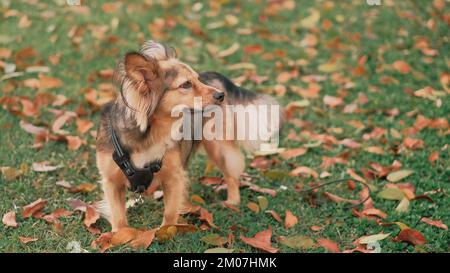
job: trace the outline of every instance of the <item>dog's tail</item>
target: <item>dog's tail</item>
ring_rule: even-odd
[[[253,152],[263,150],[276,148],[278,145],[279,132],[284,122],[284,113],[281,106],[276,99],[269,95],[265,94],[260,94],[238,86],[222,74],[215,72],[205,72],[200,74],[200,81],[206,84],[214,87],[226,93],[226,104],[232,108],[232,115],[234,118],[234,136],[242,148],[248,152]],[[230,107],[226,109],[230,112]]]

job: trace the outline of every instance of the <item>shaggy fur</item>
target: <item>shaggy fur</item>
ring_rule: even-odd
[[[227,104],[278,104],[271,97],[260,95],[238,87],[225,77],[218,73],[212,72],[197,74],[192,68],[178,60],[173,49],[160,43],[149,41],[142,46],[140,51],[126,54],[116,68],[115,79],[120,87],[120,94],[115,101],[108,104],[103,109],[97,135],[96,152],[97,166],[102,177],[104,200],[98,207],[111,223],[113,232],[127,226],[126,203],[126,192],[129,182],[112,159],[113,147],[109,126],[111,122],[123,146],[130,152],[132,163],[140,169],[147,163],[162,158],[162,168],[154,177],[151,188],[161,186],[164,193],[164,214],[162,225],[176,224],[180,213],[190,209],[187,192],[189,181],[186,169],[188,158],[199,144],[203,146],[210,160],[222,171],[228,190],[227,202],[235,205],[240,203],[239,178],[245,168],[245,162],[239,146],[246,146],[250,149],[254,149],[256,145],[246,145],[245,141],[223,140],[202,140],[198,143],[190,140],[174,141],[170,135],[174,124],[179,124],[180,118],[171,117],[171,112],[174,107],[181,104],[194,111],[194,97],[201,97],[202,101],[201,110],[210,105],[219,105],[223,107]],[[225,94],[225,101],[219,96],[220,92]],[[230,122],[224,119],[225,128]]]

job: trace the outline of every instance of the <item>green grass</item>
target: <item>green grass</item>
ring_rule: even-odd
[[[65,95],[74,101],[63,107],[50,106],[40,110],[40,114],[33,117],[20,117],[2,108],[0,112],[0,165],[13,167],[47,160],[54,164],[63,164],[64,168],[52,173],[36,173],[31,170],[11,182],[0,176],[0,215],[14,209],[18,213],[19,228],[13,229],[0,225],[0,252],[64,252],[69,241],[79,241],[84,249],[96,251],[89,246],[96,237],[83,228],[81,212],[61,220],[64,234],[58,235],[46,221],[20,217],[21,207],[39,198],[50,200],[44,211],[49,212],[61,207],[69,209],[66,198],[75,198],[90,201],[101,199],[100,189],[88,194],[67,193],[54,182],[64,179],[75,184],[99,181],[99,175],[95,166],[94,138],[88,133],[82,136],[89,143],[76,151],[70,151],[63,142],[50,141],[40,150],[30,148],[35,138],[21,129],[18,122],[22,119],[37,125],[51,125],[55,116],[46,110],[53,108],[74,111],[81,106],[87,111],[84,117],[98,123],[99,115],[91,109],[84,99],[83,89],[96,88],[105,81],[91,75],[102,69],[114,68],[117,59],[128,50],[137,50],[142,40],[153,38],[147,25],[162,19],[177,22],[181,19],[198,22],[206,36],[195,35],[185,25],[178,23],[172,28],[161,28],[165,40],[177,49],[179,57],[199,71],[216,70],[233,78],[242,75],[242,70],[227,71],[227,65],[243,62],[256,64],[256,74],[268,76],[268,80],[258,85],[250,81],[243,82],[245,87],[261,92],[268,92],[277,84],[276,78],[280,72],[298,69],[300,75],[285,85],[307,86],[299,77],[310,75],[325,75],[319,99],[311,99],[311,104],[295,117],[313,124],[308,130],[318,134],[332,134],[338,139],[350,138],[369,146],[381,146],[387,153],[376,156],[361,149],[351,149],[338,145],[322,145],[310,149],[306,155],[277,164],[273,168],[287,173],[295,166],[308,166],[321,173],[322,156],[332,157],[348,153],[348,165],[337,164],[326,170],[335,178],[341,178],[350,167],[358,172],[374,161],[386,166],[397,160],[406,168],[416,172],[405,180],[416,186],[416,194],[438,189],[445,191],[431,196],[435,202],[412,201],[408,213],[398,213],[394,211],[398,201],[383,200],[372,194],[375,206],[389,215],[383,222],[402,222],[422,232],[427,240],[424,250],[430,252],[449,252],[449,232],[418,221],[424,216],[450,224],[449,175],[448,130],[424,129],[413,137],[425,140],[425,148],[396,154],[392,150],[402,142],[388,133],[386,139],[364,141],[362,137],[376,127],[401,130],[413,126],[415,118],[406,114],[414,110],[431,119],[449,117],[450,109],[447,97],[442,98],[442,106],[438,108],[433,101],[408,95],[405,89],[416,90],[429,86],[437,90],[444,90],[439,81],[440,73],[449,72],[448,26],[440,17],[450,12],[449,4],[441,11],[435,10],[429,1],[392,1],[371,8],[362,1],[333,1],[334,7],[326,9],[326,1],[297,1],[293,10],[281,10],[271,16],[266,9],[266,0],[255,6],[243,1],[224,1],[216,16],[208,17],[212,7],[205,3],[199,12],[193,10],[193,1],[183,1],[179,4],[146,6],[140,1],[128,1],[115,13],[103,13],[99,1],[89,1],[90,15],[76,13],[62,1],[42,1],[32,6],[24,1],[3,1],[0,5],[0,47],[12,50],[12,57],[2,60],[7,63],[15,63],[14,55],[22,48],[32,46],[39,54],[31,64],[49,66],[51,70],[48,75],[63,80],[64,86],[43,92]],[[347,205],[332,202],[319,195],[317,207],[311,207],[306,197],[293,189],[297,183],[306,184],[311,178],[287,177],[277,180],[268,179],[260,171],[246,168],[258,185],[275,189],[285,186],[287,190],[279,190],[276,197],[267,196],[270,208],[283,215],[287,208],[300,218],[298,224],[287,230],[266,213],[255,214],[245,207],[249,201],[255,202],[260,194],[243,187],[241,213],[236,213],[219,205],[225,193],[217,194],[210,188],[196,183],[203,174],[206,158],[199,154],[192,160],[189,170],[193,183],[191,193],[200,195],[206,202],[206,208],[213,213],[215,222],[221,229],[181,235],[170,241],[153,243],[146,252],[202,252],[211,247],[199,240],[213,231],[226,237],[230,232],[236,235],[235,251],[258,252],[239,240],[239,231],[229,230],[234,225],[249,230],[242,233],[248,237],[272,225],[274,245],[284,252],[296,251],[277,242],[277,236],[304,235],[314,238],[329,238],[337,242],[342,249],[351,249],[353,240],[365,235],[391,232],[394,237],[399,231],[398,226],[380,226],[375,222],[354,217]],[[344,68],[338,71],[354,83],[344,100],[346,105],[357,99],[359,93],[366,94],[369,103],[358,106],[366,112],[350,114],[343,113],[342,106],[332,110],[321,101],[324,95],[338,96],[343,86],[334,82],[329,75],[317,69],[338,53]],[[163,202],[150,199],[143,204],[129,210],[130,224],[135,227],[157,227],[162,219]],[[0,97],[19,96],[35,98],[36,90],[23,86],[23,80],[37,76],[27,74],[21,77],[0,82]],[[414,47],[416,36],[424,36],[439,55],[426,62],[424,53]],[[391,237],[381,242],[382,252],[415,252],[414,246],[391,241]],[[318,10],[322,16],[315,31],[299,27],[300,20],[308,16],[310,7]],[[235,53],[223,59],[208,54],[207,44],[212,44],[222,50],[231,46],[235,41],[242,47]],[[288,123],[282,132],[281,147],[293,148],[307,143],[287,139],[288,132],[295,131],[298,135],[302,129]],[[309,57],[307,50],[298,43],[310,32],[318,38],[316,57]],[[243,49],[247,45],[261,45],[264,53],[284,52],[284,56],[267,59],[258,54],[246,54]],[[228,14],[235,14],[239,20],[238,24],[207,30],[207,24],[223,21]],[[405,60],[414,72],[403,75],[386,66],[398,60]],[[326,187],[327,191],[351,198],[357,197],[343,185]],[[368,56],[364,76],[355,76],[351,72],[358,64],[358,58]],[[283,105],[302,98],[288,88],[286,95],[277,98]],[[104,40],[97,39],[91,26],[109,25]],[[19,18],[26,14],[33,24],[27,28],[18,28]],[[47,57],[56,54],[61,54],[60,64],[52,66]],[[440,151],[440,158],[432,165],[427,158],[433,151]],[[19,243],[19,236],[34,237],[40,240],[27,244]],[[358,120],[366,126],[362,131],[348,125],[351,120]],[[382,84],[379,79],[384,76],[394,77],[399,83]],[[390,118],[382,112],[396,107],[401,114]],[[238,28],[250,28],[254,30],[251,35],[238,35]],[[110,227],[104,219],[96,224],[105,233]],[[69,35],[76,29],[81,40],[77,45]],[[199,227],[200,222],[195,216],[187,216],[187,221]],[[331,28],[325,31],[320,24],[326,19],[332,22]],[[427,28],[426,22],[432,18],[436,24],[434,31]],[[387,182],[381,179],[371,181],[381,189]],[[309,230],[312,225],[326,226],[323,230],[316,232]],[[73,122],[64,128],[76,135],[76,128]],[[336,39],[346,47],[341,49],[329,44]],[[9,10],[18,10],[19,16],[4,17]],[[330,127],[342,128],[341,134],[328,131]],[[128,246],[109,251],[132,251]],[[322,247],[302,251],[325,252]],[[42,18],[44,12],[54,14],[47,19]],[[111,22],[118,20],[117,28],[111,29]],[[292,64],[299,60],[304,60],[301,65]],[[361,35],[359,40],[351,39],[355,35]],[[405,17],[405,13],[412,14],[413,18]],[[401,28],[407,35],[399,35]]]

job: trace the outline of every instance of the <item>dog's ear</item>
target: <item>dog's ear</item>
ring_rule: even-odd
[[[132,52],[134,53],[128,53],[125,57],[124,63],[126,76],[134,83],[139,92],[146,92],[150,91],[151,82],[158,78],[160,73],[160,69],[158,63],[158,61],[152,58],[148,58],[138,53]]]

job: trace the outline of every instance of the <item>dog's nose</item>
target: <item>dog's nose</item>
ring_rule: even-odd
[[[214,99],[215,99],[221,102],[224,100],[224,92],[215,92],[213,95]]]

